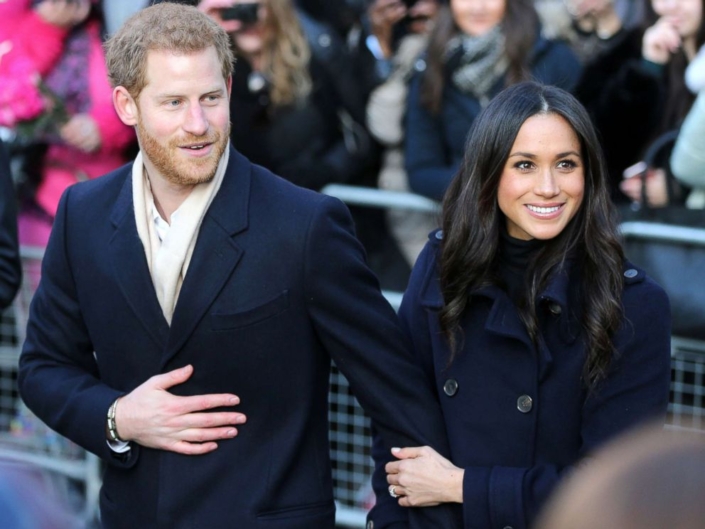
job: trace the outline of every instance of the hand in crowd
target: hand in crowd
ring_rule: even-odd
[[[394,25],[403,19],[407,13],[406,5],[401,0],[376,0],[368,7],[368,15],[370,22],[372,34],[377,38],[383,53],[385,57],[390,57],[392,53],[392,43],[393,29]]]
[[[221,12],[222,9],[232,7],[236,2],[232,0],[201,0],[198,4],[198,9],[216,21],[226,32],[231,33],[238,31],[243,27],[243,23],[238,20],[223,20]]]
[[[644,58],[654,63],[661,64],[665,64],[669,62],[673,53],[679,49],[682,43],[681,37],[674,25],[665,17],[661,17],[654,25],[647,29],[644,35],[642,43],[642,54]]]
[[[60,137],[68,144],[85,152],[93,152],[99,149],[101,142],[100,133],[96,122],[89,114],[76,114],[70,118],[68,122],[60,128]]]
[[[216,449],[218,444],[214,441],[235,437],[238,433],[234,425],[245,423],[247,417],[243,413],[221,411],[215,412],[205,412],[210,409],[235,406],[240,402],[238,396],[231,394],[212,394],[193,396],[176,396],[168,392],[169,388],[187,381],[194,372],[193,366],[188,366],[163,374],[154,376],[119,400],[116,409],[115,421],[119,437],[126,441],[133,441],[143,446],[176,452],[187,455],[196,455],[208,453]]]
[[[390,492],[394,486],[393,492],[399,496],[399,505],[406,507],[416,507],[433,506],[442,503],[452,502],[463,503],[463,484],[464,470],[457,467],[429,446],[392,449],[392,454],[400,460],[387,463],[385,467],[387,474],[387,481],[390,485]]]
[[[36,5],[34,9],[41,18],[48,23],[62,28],[69,29],[83,22],[87,17],[90,11],[91,4],[90,0],[45,0]]]
[[[664,170],[659,168],[654,169],[650,168],[647,171],[642,183],[642,178],[637,177],[624,179],[620,184],[620,189],[634,202],[641,203],[642,199],[642,184],[645,188],[645,192],[649,207],[665,207],[668,203],[667,177]]]
[[[439,4],[437,0],[417,0],[417,2],[410,7],[408,11],[408,15],[412,21],[409,26],[410,31],[417,33],[427,33],[432,29],[432,25],[439,8]]]

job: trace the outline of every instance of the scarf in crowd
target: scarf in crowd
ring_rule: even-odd
[[[462,93],[471,94],[479,100],[482,106],[486,105],[490,98],[490,91],[496,83],[505,73],[508,67],[508,60],[505,53],[505,39],[501,28],[498,24],[490,31],[480,36],[458,35],[452,38],[447,45],[445,55],[447,64],[450,69],[452,82]]]
[[[199,230],[204,216],[221,185],[229,159],[229,150],[226,149],[220,161],[213,179],[209,182],[196,185],[172,217],[170,227],[164,240],[160,241],[152,214],[154,201],[149,180],[144,170],[142,152],[138,153],[133,165],[132,176],[133,201],[138,235],[143,246],[156,294],[165,318],[170,325],[178,297],[196,242]]]

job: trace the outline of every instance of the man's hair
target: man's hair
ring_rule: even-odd
[[[188,54],[202,51],[214,45],[221,64],[223,76],[226,80],[233,73],[233,55],[229,36],[217,23],[194,7],[173,3],[161,3],[141,10],[127,20],[124,24],[104,45],[109,79],[113,87],[122,86],[136,99],[146,84],[146,64],[149,51],[165,51],[177,54]]]

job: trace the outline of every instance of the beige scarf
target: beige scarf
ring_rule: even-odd
[[[144,170],[142,152],[138,153],[133,165],[132,176],[133,199],[137,231],[144,248],[150,272],[157,296],[165,318],[170,325],[178,297],[196,242],[198,233],[204,216],[221,185],[229,159],[229,150],[226,149],[220,161],[213,179],[209,182],[196,185],[178,209],[178,215],[172,217],[172,223],[164,240],[160,241],[152,214],[154,201],[149,180]]]

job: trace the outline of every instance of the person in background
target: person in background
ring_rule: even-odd
[[[17,223],[17,214],[14,187],[7,149],[0,138],[0,311],[8,307],[16,295],[21,283],[21,265],[18,246]]]
[[[644,0],[645,14],[642,25],[624,34],[617,43],[586,66],[575,94],[589,111],[600,135],[608,166],[613,200],[618,203],[640,202],[642,193],[642,178],[628,178],[632,172],[630,168],[641,161],[650,145],[662,135],[678,128],[692,105],[695,96],[686,88],[684,77],[687,66],[705,40],[705,25],[703,21],[703,0]],[[649,167],[644,180],[650,205],[656,207],[683,200],[677,187],[672,187],[666,173],[670,151],[666,150]]]
[[[542,22],[543,34],[548,38],[566,40],[582,64],[590,62],[593,58],[611,47],[625,31],[633,28],[639,21],[641,14],[637,8],[642,5],[633,0],[571,0],[567,1],[557,0],[538,0],[535,5]]]
[[[442,231],[434,232],[417,262],[399,312],[403,327],[443,411],[451,446],[450,460],[427,447],[397,447],[390,454],[374,443],[376,466],[373,482],[379,503],[369,516],[376,528],[405,528],[406,515],[418,507],[448,503],[462,504],[466,529],[529,528],[554,487],[569,470],[604,443],[639,422],[665,418],[670,384],[670,308],[666,293],[638,267],[624,260],[597,135],[585,110],[566,90],[528,82],[511,86],[495,97],[477,118],[470,134],[462,167],[447,192],[443,206]]]
[[[55,100],[53,107],[61,106],[64,115],[47,131],[32,139],[26,156],[24,189],[19,220],[20,243],[42,247],[46,245],[61,194],[67,187],[76,182],[97,177],[125,163],[126,149],[134,140],[134,132],[120,121],[112,105],[110,86],[108,82],[102,45],[102,19],[98,3],[90,0],[11,0],[0,6],[0,40],[9,39],[12,49],[9,53],[31,61],[43,84]]]
[[[404,167],[403,143],[404,139],[404,116],[408,91],[408,84],[414,71],[414,65],[427,46],[429,36],[441,0],[418,0],[409,7],[399,0],[376,0],[369,6],[369,18],[373,23],[375,38],[384,56],[382,60],[389,70],[386,80],[372,91],[367,104],[367,126],[374,139],[385,147],[382,156],[382,163],[377,184],[380,189],[405,192],[409,191],[408,180]],[[386,219],[389,230],[394,236],[408,264],[412,266],[424,245],[428,234],[436,225],[435,215],[405,210],[388,210]],[[396,32],[402,34],[396,43],[393,37]]]
[[[439,201],[460,166],[465,139],[476,116],[502,88],[529,78],[568,89],[572,88],[578,79],[580,68],[577,58],[564,43],[549,41],[540,35],[539,19],[531,0],[450,0],[449,4],[440,8],[431,36],[425,61],[419,64],[419,72],[412,78],[406,114],[405,163],[411,190]]]
[[[171,529],[272,527],[334,529],[335,515],[329,441],[328,400],[331,360],[335,361],[367,413],[378,421],[386,446],[427,440],[448,455],[448,445],[440,408],[423,384],[423,375],[406,346],[396,315],[381,294],[376,279],[367,267],[347,209],[339,200],[298,187],[247,160],[230,145],[230,97],[233,57],[230,38],[221,27],[194,7],[164,2],[136,12],[106,43],[106,57],[116,111],[125,124],[136,129],[140,150],[134,162],[94,180],[73,185],[64,192],[43,262],[42,280],[32,301],[17,383],[24,403],[49,426],[107,463],[99,501],[104,529],[167,527]],[[415,527],[459,527],[458,513],[451,505],[414,512]]]
[[[664,431],[661,425],[649,425],[626,433],[603,448],[566,480],[550,500],[535,529],[590,529],[597,528],[624,529],[701,529],[705,524],[705,503],[702,498],[705,487],[705,440],[700,432]]]

